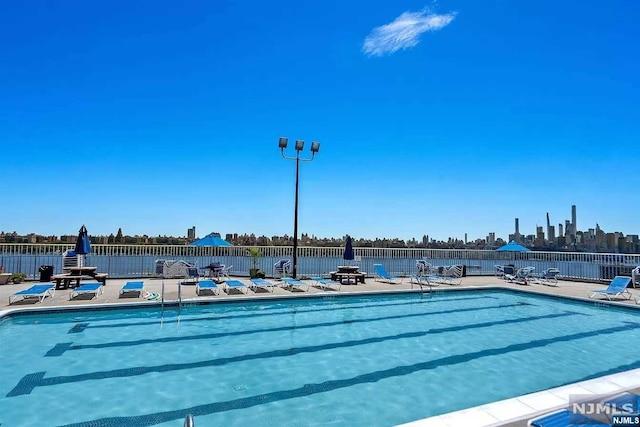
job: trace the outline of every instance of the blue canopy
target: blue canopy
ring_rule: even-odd
[[[211,233],[206,236],[202,238],[191,243],[189,246],[233,246],[232,244],[221,238],[219,233]]]
[[[527,252],[531,250],[519,244],[514,241],[512,241],[507,244],[495,250],[497,251],[501,251],[520,252]]]

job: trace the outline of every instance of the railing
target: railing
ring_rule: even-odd
[[[467,275],[490,275],[495,273],[495,265],[513,264],[519,267],[532,266],[538,271],[553,267],[559,269],[564,277],[580,280],[608,280],[617,275],[630,275],[633,268],[640,265],[640,255],[624,254],[568,252],[500,252],[487,250],[392,248],[354,248],[360,270],[372,274],[374,263],[383,263],[389,272],[396,275],[411,274],[416,271],[415,261],[422,258],[434,265],[449,265],[460,264],[465,266]],[[92,253],[86,256],[85,265],[96,266],[99,272],[108,273],[111,278],[156,277],[156,260],[183,260],[201,267],[217,262],[233,266],[232,275],[247,275],[252,266],[252,259],[247,253],[248,246],[218,247],[194,247],[190,246],[97,244],[92,246]],[[74,244],[0,244],[0,264],[6,272],[23,272],[31,279],[38,279],[41,265],[51,265],[57,273],[62,271],[62,254],[69,249],[73,249]],[[299,276],[322,275],[335,270],[338,265],[349,264],[342,259],[343,247],[298,247],[298,272]],[[292,247],[282,246],[259,247],[262,255],[259,259],[259,267],[269,275],[275,262],[284,258],[292,258]]]

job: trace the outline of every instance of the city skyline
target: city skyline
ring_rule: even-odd
[[[383,236],[371,238],[351,235],[355,246],[370,247],[406,247],[494,249],[508,242],[513,241],[538,250],[555,250],[640,253],[640,238],[638,234],[626,234],[619,231],[607,232],[597,224],[594,228],[578,229],[577,205],[571,205],[571,219],[565,219],[563,223],[558,223],[557,232],[547,212],[547,227],[537,226],[534,234],[521,233],[519,217],[514,219],[514,232],[505,239],[490,231],[485,238],[470,238],[465,232],[463,240],[454,236],[439,240],[425,234],[420,237],[403,238]],[[120,227],[115,234],[103,235],[90,234],[93,243],[112,244],[164,244],[185,245],[207,236],[222,237],[235,245],[246,246],[256,245],[261,246],[293,245],[293,236],[288,234],[267,236],[263,234],[249,233],[222,233],[209,231],[204,235],[200,235],[196,226],[187,228],[185,235],[172,236],[162,235],[133,235],[125,234]],[[57,242],[72,243],[76,241],[76,234],[56,235],[39,235],[35,233],[20,236],[16,232],[10,233],[0,230],[0,243],[53,243]],[[301,246],[340,246],[344,243],[346,236],[319,236],[302,232],[298,239]]]
[[[522,241],[517,235],[520,229],[520,236],[538,236],[541,226],[544,232],[544,240],[549,240],[549,232],[553,229],[553,236],[571,235],[575,241],[576,233],[586,233],[590,230],[603,229],[612,230],[611,232],[632,236],[640,234],[636,232],[625,232],[620,229],[601,227],[599,222],[580,230],[577,225],[577,205],[571,205],[570,214],[554,225],[547,211],[546,215],[547,221],[544,227],[537,222],[534,227],[523,227],[519,217],[514,218],[515,223],[512,231],[503,235],[490,231],[481,236],[473,236],[465,232],[461,232],[454,235],[439,238],[426,230],[411,236],[396,236],[371,235],[359,236],[359,238],[372,240],[376,239],[421,240],[421,236],[428,235],[431,241],[444,242],[454,239],[462,241],[475,241],[482,238],[490,244],[493,236],[493,241],[502,240],[507,242],[511,240]],[[147,233],[126,232],[127,236],[169,237],[193,239],[203,237],[198,235],[196,230],[205,229],[206,235],[215,230],[225,229],[216,225],[211,226],[191,226],[182,234],[171,234],[159,232]],[[272,234],[262,233],[258,231],[243,230],[238,232],[228,233],[220,233],[224,236],[229,234],[244,235],[253,235],[265,237],[273,237],[292,236],[292,229],[281,234]],[[22,235],[37,234],[43,236],[74,236],[78,233],[71,232],[59,233],[39,233],[31,231],[21,233],[15,230],[3,230],[0,222],[0,233],[15,233]],[[356,237],[356,234],[348,232],[333,236],[310,233],[302,229],[299,233],[315,236],[322,239],[324,238],[331,239],[341,238],[348,234]],[[116,235],[113,231],[105,233],[95,233],[90,230],[90,234],[94,236],[103,236]],[[127,227],[118,227],[118,232],[123,229]],[[501,228],[507,229],[507,225]]]
[[[640,199],[634,196],[633,159],[640,158],[640,87],[637,83],[640,64],[640,5],[626,1],[521,2],[454,0],[434,3],[369,1],[333,3],[284,0],[268,3],[250,0],[241,4],[197,2],[184,5],[162,0],[145,5],[115,0],[107,6],[75,0],[58,4],[37,1],[8,3],[0,16],[0,38],[3,49],[0,70],[0,134],[3,150],[3,206],[0,229],[21,233],[74,234],[83,223],[95,235],[108,234],[120,227],[136,235],[180,235],[194,224],[200,229],[246,231],[269,236],[293,233],[295,163],[281,159],[277,138],[288,137],[290,141],[305,140],[305,158],[313,140],[322,143],[314,162],[300,164],[299,232],[322,236],[386,236],[408,239],[426,234],[438,240],[486,237],[489,232],[508,237],[516,217],[524,234],[536,233],[536,226],[545,226],[548,211],[554,225],[567,217],[566,204],[580,206],[580,226],[637,233]]]

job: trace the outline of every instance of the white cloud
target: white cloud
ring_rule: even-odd
[[[431,13],[428,9],[418,12],[404,12],[392,22],[373,29],[365,39],[361,50],[367,55],[378,56],[393,53],[399,50],[410,48],[418,44],[420,35],[425,32],[440,30],[452,22],[456,15],[456,12],[444,14],[439,14]]]

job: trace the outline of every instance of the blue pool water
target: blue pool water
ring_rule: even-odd
[[[422,297],[414,294],[218,304],[183,307],[178,320],[176,307],[167,311],[161,327],[159,307],[14,316],[0,322],[0,422],[1,426],[182,426],[185,414],[192,413],[198,426],[326,425],[347,426],[389,426],[600,376],[639,367],[640,312],[505,291],[457,291]]]

